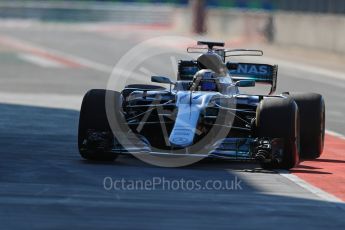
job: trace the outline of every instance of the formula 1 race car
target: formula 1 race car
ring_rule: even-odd
[[[279,95],[273,95],[276,89],[278,65],[235,62],[225,61],[228,56],[260,56],[264,54],[261,50],[224,49],[224,43],[199,41],[197,47],[190,47],[186,50],[191,53],[201,53],[196,60],[179,60],[177,82],[163,76],[151,76],[151,82],[169,86],[135,84],[126,86],[121,92],[99,89],[94,89],[87,92],[83,100],[80,113],[78,141],[79,152],[83,158],[90,160],[113,160],[120,154],[133,154],[165,156],[211,157],[223,159],[259,162],[263,168],[289,169],[294,167],[301,159],[314,159],[319,157],[323,151],[325,128],[325,104],[322,96],[315,93],[283,93]],[[253,87],[257,83],[269,84],[271,89],[268,95],[252,95],[240,93],[240,87]]]

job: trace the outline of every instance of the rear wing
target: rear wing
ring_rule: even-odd
[[[271,88],[269,94],[273,94],[276,90],[277,80],[278,65],[261,64],[255,63],[239,63],[227,62],[227,68],[229,69],[229,73],[231,77],[234,81],[243,80],[253,80],[258,83],[267,84],[271,85]]]
[[[227,62],[226,65],[228,69],[229,74],[234,81],[245,80],[255,80],[256,83],[268,84],[272,86],[271,87],[269,94],[273,94],[276,90],[278,66],[276,65],[263,64],[251,63],[243,63]],[[194,60],[190,61],[180,60],[178,63],[178,71],[177,80],[183,80],[192,81],[195,74],[199,69],[197,62]]]

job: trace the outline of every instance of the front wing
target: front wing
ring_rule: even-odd
[[[217,141],[213,144],[200,151],[200,150],[195,153],[191,152],[191,148],[188,147],[178,151],[170,150],[157,150],[151,147],[149,143],[143,137],[139,144],[138,141],[138,136],[132,140],[137,142],[135,145],[130,145],[131,141],[129,139],[127,144],[123,143],[119,144],[115,138],[109,138],[111,135],[104,132],[101,133],[91,132],[87,139],[85,139],[82,145],[81,151],[108,152],[119,155],[145,155],[173,157],[178,156],[184,156],[200,158],[217,158],[230,160],[249,161],[271,162],[274,161],[278,162],[282,161],[284,150],[284,140],[280,138],[225,138]]]

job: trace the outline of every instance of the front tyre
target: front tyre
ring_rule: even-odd
[[[256,122],[258,137],[271,138],[282,138],[284,141],[284,150],[282,159],[278,162],[273,161],[268,163],[261,163],[261,166],[266,169],[272,169],[276,168],[283,169],[290,169],[294,167],[298,164],[299,160],[299,122],[299,117],[298,108],[296,104],[292,98],[269,97],[262,100],[257,108],[257,115]]]
[[[85,159],[89,160],[104,161],[113,161],[117,156],[117,155],[103,149],[88,148],[85,146],[85,142],[90,134],[90,132],[98,133],[106,135],[105,139],[108,139],[111,143],[114,138],[108,120],[106,112],[105,96],[107,92],[114,97],[118,97],[121,95],[117,92],[104,90],[102,89],[92,89],[86,93],[83,99],[80,112],[78,134],[78,147],[80,155]]]

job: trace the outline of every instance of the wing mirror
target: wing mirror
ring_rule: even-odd
[[[239,82],[238,80],[235,84],[235,86],[240,87],[254,87],[255,85],[255,81],[253,80],[240,80]]]
[[[151,82],[166,84],[174,84],[174,82],[170,80],[170,78],[163,76],[152,76],[151,78]]]

